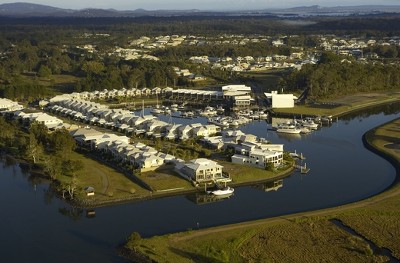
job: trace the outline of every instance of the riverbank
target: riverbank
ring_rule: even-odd
[[[165,188],[166,185],[162,182],[152,184],[153,188],[153,191],[143,190],[137,193],[129,194],[128,192],[126,195],[114,197],[101,194],[99,198],[83,196],[70,201],[74,206],[82,208],[93,208],[142,201],[173,196],[197,193],[204,193],[204,187],[194,187],[189,182],[175,174],[155,172],[145,173],[153,180],[165,180],[182,181],[187,187],[177,187],[171,188],[170,184],[168,184],[169,188]],[[232,187],[247,186],[271,182],[285,178],[289,176],[294,172],[295,168],[290,166],[283,170],[272,172],[266,171],[258,168],[233,164],[227,162],[223,162],[223,166],[231,173],[232,182],[228,184]],[[139,177],[143,179],[147,175],[140,175]]]
[[[370,93],[361,93],[324,101],[318,103],[303,105],[297,105],[293,108],[274,109],[275,116],[320,116],[329,115],[333,117],[333,118],[337,118],[355,111],[371,107],[400,101],[400,92],[388,91],[390,92]]]
[[[143,253],[153,260],[160,262],[170,261],[177,262],[189,262],[194,259],[198,262],[205,262],[215,260],[222,262],[246,262],[254,260],[285,262],[289,261],[304,262],[316,262],[322,260],[333,262],[338,258],[344,258],[352,262],[383,262],[390,259],[378,251],[387,248],[396,260],[400,259],[400,241],[396,238],[400,233],[400,188],[399,184],[400,156],[400,120],[398,119],[365,133],[363,140],[366,146],[390,161],[396,167],[397,175],[396,180],[382,193],[358,202],[332,208],[236,224],[173,234],[128,243],[126,246],[137,253]],[[363,239],[344,231],[332,223],[333,218],[337,219],[365,238]],[[366,240],[370,241],[380,249],[373,250]]]

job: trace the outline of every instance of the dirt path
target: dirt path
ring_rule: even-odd
[[[109,186],[109,182],[108,177],[106,173],[100,169],[96,167],[95,166],[96,173],[101,177],[102,185],[102,194],[106,194]]]

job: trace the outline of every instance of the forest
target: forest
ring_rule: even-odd
[[[215,57],[266,56],[273,54],[289,55],[292,47],[298,47],[315,52],[318,36],[322,34],[331,34],[382,38],[400,35],[400,17],[393,15],[370,16],[366,17],[362,16],[333,18],[314,17],[301,21],[269,16],[227,17],[204,16],[192,17],[87,18],[0,18],[0,96],[24,102],[29,102],[66,92],[141,87],[168,86],[191,86],[195,84],[178,76],[172,71],[172,67],[188,68],[192,72],[209,77],[217,83],[238,82],[244,78],[225,71],[189,64],[188,57],[206,55]],[[396,81],[398,69],[389,62],[400,57],[399,46],[368,47],[364,52],[375,52],[381,57],[389,60],[382,65],[378,63],[374,65],[350,64],[336,62],[322,63],[316,66],[308,66],[282,80],[281,84],[291,90],[301,89],[307,86],[312,87],[312,96],[317,97],[334,96],[340,92],[350,93],[359,90],[383,89],[397,87]],[[225,35],[239,35],[279,37],[284,40],[286,46],[276,47],[269,42],[249,43],[245,45],[229,45],[178,46],[155,50],[150,53],[158,57],[160,61],[140,60],[125,61],[115,56],[105,56],[109,51],[117,46],[128,47],[129,41],[144,35],[148,36],[171,35],[200,35],[210,38],[214,38]],[[83,54],[77,51],[78,46],[90,43],[96,47],[96,53]],[[61,76],[73,80],[65,83],[59,80]],[[109,37],[94,36],[102,33],[109,34]],[[287,34],[297,36],[290,39]],[[85,34],[93,35],[88,39]],[[388,72],[392,74],[382,74]]]
[[[348,60],[344,57],[338,56],[331,53],[322,54],[320,62],[316,65],[306,65],[299,71],[294,71],[279,84],[287,90],[298,92],[309,88],[309,99],[314,100],[324,98],[332,98],[344,95],[352,94],[360,92],[365,92],[391,90],[400,90],[400,65],[383,64],[379,62],[374,64],[368,63],[358,63],[353,60]]]

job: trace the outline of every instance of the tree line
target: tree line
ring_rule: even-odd
[[[175,85],[190,86],[194,84],[185,78],[177,76],[170,67],[177,66],[181,68],[189,68],[191,72],[201,74],[215,79],[219,82],[234,82],[236,75],[220,70],[211,70],[205,66],[187,64],[189,56],[207,55],[212,57],[267,56],[274,54],[290,55],[290,47],[297,46],[307,48],[316,47],[318,38],[314,33],[328,33],[347,34],[357,36],[392,36],[399,32],[399,16],[343,18],[312,18],[312,23],[304,24],[288,23],[277,18],[265,16],[233,17],[214,17],[200,16],[198,17],[169,17],[113,18],[104,19],[96,18],[63,18],[59,19],[45,18],[0,18],[0,96],[16,100],[28,102],[51,96],[56,92],[91,91],[96,90],[140,87],[171,86]],[[232,45],[228,44],[195,46],[180,46],[157,50],[153,54],[160,57],[161,61],[138,60],[134,61],[124,61],[117,57],[103,55],[116,46],[128,47],[129,41],[144,35],[151,36],[168,35],[172,34],[185,35],[201,35],[215,40],[218,36],[224,36],[244,34],[255,37],[268,35],[275,37],[281,36],[287,47],[273,47],[270,42],[250,43],[243,45]],[[374,52],[385,58],[399,58],[399,47],[389,46],[379,46],[366,49],[363,53]],[[62,85],[55,85],[54,76],[61,75],[77,77],[78,81],[61,90]],[[89,43],[95,45],[98,53],[84,53],[76,47]],[[96,33],[111,33],[108,37],[96,36]],[[289,78],[286,85],[291,88],[295,86]],[[298,34],[297,37],[289,37],[284,34]],[[323,85],[314,81],[314,87]]]
[[[354,60],[349,60],[343,57],[338,56],[327,53],[323,55],[319,64],[315,65],[304,65],[301,70],[293,72],[283,79],[280,84],[282,88],[289,91],[298,92],[308,88],[309,90],[309,99],[332,98],[349,94],[353,94],[359,92],[365,92],[391,90],[400,90],[400,66],[395,64],[371,63],[360,63]]]
[[[0,125],[3,129],[0,129],[0,147],[9,151],[15,156],[26,160],[33,165],[41,169],[45,174],[58,183],[58,188],[62,194],[68,193],[70,198],[73,198],[77,185],[76,180],[78,180],[77,174],[83,167],[83,163],[79,160],[74,160],[71,156],[76,147],[75,141],[66,129],[59,129],[49,134],[47,127],[40,123],[34,122],[30,125],[27,131],[23,131],[21,124],[16,121],[11,122],[0,116]]]

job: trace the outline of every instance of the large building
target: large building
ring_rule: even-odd
[[[295,100],[297,100],[297,97],[292,94],[278,94],[277,91],[273,91],[270,93],[265,93],[265,95],[271,102],[272,108],[293,108]]]

